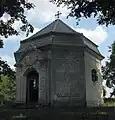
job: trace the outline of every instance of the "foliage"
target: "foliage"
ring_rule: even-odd
[[[16,80],[15,75],[15,71],[13,71],[7,63],[8,62],[6,62],[1,59],[0,60],[0,98],[3,99],[14,99],[15,97],[15,92],[16,88],[14,87],[16,87],[15,82],[15,78]]]
[[[30,24],[28,22],[25,15],[25,10],[31,10],[29,9],[34,8],[34,5],[26,0],[0,0],[0,36],[3,36],[7,38],[9,36],[14,35],[18,35],[19,33],[13,26],[14,22],[16,21],[20,21],[22,22],[22,26],[19,28],[23,31],[28,33],[27,34],[28,36],[29,32],[33,32],[33,26]],[[4,61],[0,58],[0,98],[5,99],[14,99],[15,97],[15,89],[16,91],[15,84],[15,71],[13,71],[7,63],[8,62]],[[2,18],[4,14],[8,14],[10,17],[7,21],[3,21]],[[0,38],[0,48],[4,47],[3,46],[3,42]]]
[[[109,24],[115,25],[115,0],[50,0],[50,1],[58,6],[63,5],[69,9],[70,10],[70,14],[68,16],[74,17],[79,21],[82,17],[87,18],[89,18],[93,16],[95,18],[96,16],[98,24],[102,24],[101,25],[105,24],[106,26],[111,25]]]
[[[15,79],[15,71],[13,71],[7,63],[8,62],[4,61],[0,58],[0,75],[2,75],[7,76],[13,79]]]
[[[115,102],[107,102],[103,104],[105,105],[103,106],[115,106]]]
[[[115,106],[115,98],[104,98],[104,106],[109,106],[107,107],[111,106]]]
[[[16,89],[16,85],[15,81],[16,83],[15,79],[11,79],[11,78],[6,76],[2,76],[1,78],[0,85],[0,94],[2,97],[0,99],[3,100],[14,100],[15,98]]]
[[[107,81],[106,82],[107,87],[112,88],[113,88],[113,92],[111,93],[111,97],[114,96],[115,96],[115,40],[111,46],[110,48],[109,46],[109,52],[111,52],[111,54],[108,61],[107,61],[105,66],[102,67],[103,79]]]
[[[5,37],[7,38],[9,36],[13,35],[17,35],[19,34],[19,30],[18,32],[13,26],[13,23],[16,21],[20,21],[22,22],[22,26],[19,28],[23,31],[28,33],[27,34],[28,36],[29,32],[33,32],[33,28],[34,29],[32,25],[28,23],[28,22],[25,15],[25,10],[31,10],[29,9],[34,8],[34,5],[31,3],[27,1],[29,0],[0,0],[0,18],[5,14],[11,15],[10,16],[10,20],[9,18],[6,22],[1,19],[0,20],[0,35]],[[2,46],[2,42],[0,39],[0,46]]]

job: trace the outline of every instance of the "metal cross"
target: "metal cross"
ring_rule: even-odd
[[[62,13],[58,11],[57,10],[57,14],[54,15],[59,19],[59,17],[60,17]]]

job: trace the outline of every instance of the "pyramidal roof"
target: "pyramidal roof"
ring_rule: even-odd
[[[52,23],[48,25],[32,36],[20,42],[22,43],[20,47],[15,53],[16,62],[17,61],[18,61],[22,55],[20,54],[26,53],[24,52],[30,49],[31,49],[30,46],[30,41],[28,40],[34,40],[35,38],[35,40],[36,41],[32,41],[32,44],[36,46],[37,47],[44,46],[49,44],[53,44],[52,40],[56,42],[58,38],[60,40],[61,40],[61,42],[61,43],[65,43],[65,39],[67,40],[68,44],[75,46],[81,46],[81,47],[85,45],[86,46],[93,51],[99,55],[102,56],[99,51],[97,47],[98,47],[98,46],[87,38],[82,34],[77,32],[63,22],[59,19],[56,20],[52,22]],[[46,33],[47,34],[52,32],[57,33],[67,34],[71,34],[72,35],[68,37],[68,36],[65,35],[64,37],[62,36],[61,36],[62,38],[58,35],[52,38],[52,36],[50,36],[50,35],[46,37],[46,35],[43,39],[42,37],[36,40],[35,37],[36,38],[37,38],[43,35],[43,37]],[[59,44],[60,42],[60,41],[58,41]],[[73,39],[73,35],[74,37],[74,39]],[[73,44],[72,41],[72,39],[73,40]],[[71,37],[72,37],[71,39],[70,37]],[[68,38],[65,38],[66,37]],[[82,44],[79,44],[80,43]]]
[[[77,32],[63,22],[59,19],[58,19],[54,21],[53,22],[42,29],[28,39],[32,39],[37,37],[51,32],[60,33],[72,34],[76,34]]]

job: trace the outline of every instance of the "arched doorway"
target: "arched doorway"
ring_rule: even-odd
[[[36,71],[32,71],[28,73],[27,76],[27,88],[26,101],[29,102],[33,103],[34,102],[38,102],[38,95],[39,97],[38,93],[39,94],[38,90],[39,82],[39,75]]]

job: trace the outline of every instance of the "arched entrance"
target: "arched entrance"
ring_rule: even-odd
[[[39,75],[36,71],[32,71],[28,73],[27,76],[27,86],[26,90],[27,88],[26,101],[29,102],[33,102],[31,103],[35,102],[38,102],[38,95],[39,97],[38,93],[39,94],[38,90],[39,82]]]

